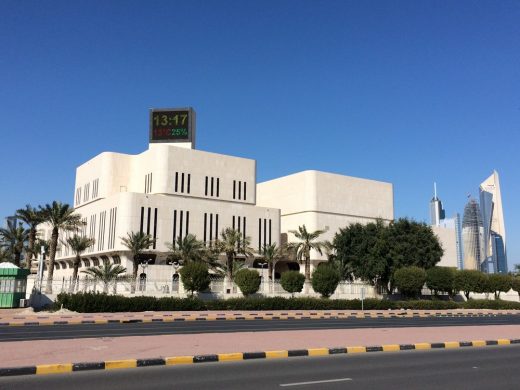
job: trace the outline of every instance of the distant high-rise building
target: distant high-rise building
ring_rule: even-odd
[[[457,265],[458,269],[464,269],[463,245],[462,236],[461,220],[460,216],[459,212],[458,214],[457,212],[454,218],[455,226],[456,241],[457,261]]]
[[[480,209],[478,202],[471,198],[465,206],[462,224],[462,236],[464,252],[464,269],[473,270],[481,270],[481,267],[484,260],[484,247],[483,243],[484,239],[484,232]]]
[[[483,265],[484,271],[489,272],[507,273],[506,237],[502,203],[499,176],[496,170],[480,185],[480,205],[482,217],[484,238],[483,241],[484,254]]]
[[[430,209],[431,225],[436,226],[440,226],[440,222],[445,219],[445,210],[443,209],[441,200],[437,197],[437,192],[436,183],[434,183],[434,196],[430,202]]]

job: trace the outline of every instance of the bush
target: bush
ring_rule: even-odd
[[[453,295],[455,273],[455,269],[448,267],[444,267],[436,266],[426,270],[426,284],[429,289],[433,291],[434,295],[438,295],[438,292],[444,292]]]
[[[422,289],[426,281],[426,272],[421,268],[414,266],[409,267],[404,267],[399,269],[395,271],[393,277],[395,285],[402,294],[407,297],[415,297],[420,295]]]
[[[204,291],[208,289],[211,281],[209,275],[208,268],[205,263],[197,262],[190,262],[182,267],[179,272],[181,277],[181,280],[185,289],[190,292],[192,297],[194,292],[199,292]]]
[[[323,298],[327,298],[331,296],[335,291],[340,281],[340,277],[339,273],[337,269],[334,265],[329,263],[325,263],[317,268],[313,273],[312,278],[312,286],[315,292],[318,292]]]
[[[59,294],[56,301],[55,308],[63,308],[84,313],[107,312],[174,311],[238,310],[361,310],[361,300],[338,300],[306,297],[302,298],[264,297],[254,298],[235,298],[224,300],[203,301],[197,298],[173,298],[169,297],[159,298],[143,296],[126,297],[115,295],[109,295],[101,293],[79,293],[75,294]],[[412,310],[441,310],[462,308],[473,309],[520,309],[520,303],[500,300],[472,300],[465,302],[419,300],[399,301],[390,301],[370,298],[364,300],[364,309],[369,310],[407,309]]]
[[[305,276],[297,271],[288,271],[283,273],[282,273],[280,282],[283,289],[288,292],[292,294],[301,292],[303,288],[305,280]]]
[[[512,286],[512,277],[506,274],[502,274],[496,273],[498,274],[492,274],[488,275],[489,291],[495,294],[495,299],[500,299],[500,292],[506,292],[510,290]]]
[[[235,275],[234,280],[237,285],[240,289],[243,295],[247,297],[248,296],[254,294],[259,290],[261,282],[261,278],[259,274],[256,270],[250,269],[240,269]]]
[[[462,291],[466,297],[468,300],[470,292],[479,292],[482,288],[483,282],[486,283],[483,279],[483,273],[477,270],[461,270],[456,272],[454,280],[454,286],[457,291]]]
[[[512,284],[512,289],[518,293],[520,297],[520,276],[514,276],[516,277],[512,277],[511,286]]]

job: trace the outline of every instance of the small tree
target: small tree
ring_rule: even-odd
[[[511,281],[512,289],[518,293],[520,298],[520,276],[514,276]]]
[[[254,294],[259,290],[261,282],[261,278],[259,274],[256,270],[250,269],[241,269],[235,274],[234,280],[237,285],[240,289],[244,296],[248,296]]]
[[[340,275],[337,268],[331,263],[324,263],[315,270],[312,275],[312,286],[315,292],[320,293],[323,298],[327,298],[331,296],[335,291],[341,279]]]
[[[184,288],[192,294],[189,295],[193,297],[194,292],[199,292],[207,290],[211,282],[209,274],[207,265],[203,263],[199,262],[190,262],[183,266],[179,271]]]
[[[498,274],[491,274],[488,276],[489,280],[489,285],[490,289],[489,290],[494,293],[495,299],[500,299],[500,292],[506,292],[510,290],[512,286],[512,277],[506,274],[502,274],[496,273]]]
[[[434,295],[437,296],[438,292],[447,292],[450,296],[453,295],[453,290],[455,273],[453,268],[436,266],[426,270],[426,284],[429,289],[433,291]]]
[[[479,285],[482,281],[482,273],[477,270],[461,270],[456,272],[454,280],[454,286],[456,291],[462,291],[468,300],[470,292],[479,292]]]
[[[282,273],[280,282],[283,289],[290,293],[294,296],[294,293],[298,293],[302,291],[305,281],[305,276],[301,273],[297,271],[288,271],[283,273]]]
[[[426,281],[426,273],[424,269],[414,266],[409,267],[404,267],[397,270],[394,274],[394,280],[395,284],[398,289],[404,296],[409,297],[416,297],[421,294],[421,291]]]
[[[96,266],[87,268],[87,269],[81,272],[90,276],[97,280],[101,281],[104,285],[103,292],[108,294],[109,284],[118,280],[123,280],[127,278],[120,276],[126,272],[126,268],[117,264],[113,264],[105,263],[97,267]]]

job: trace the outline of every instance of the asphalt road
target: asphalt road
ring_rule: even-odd
[[[185,390],[196,389],[246,389],[250,390],[269,389],[400,389],[518,389],[520,381],[520,346],[509,346],[444,350],[388,352],[353,355],[337,355],[325,357],[254,360],[224,363],[209,363],[181,366],[167,366],[105,371],[90,371],[59,375],[7,377],[0,378],[0,390],[44,388],[56,390],[109,389],[181,389]]]
[[[197,321],[141,323],[122,323],[69,325],[55,325],[45,326],[41,325],[15,326],[0,326],[0,341],[39,340],[85,338],[136,336],[172,334],[186,334],[207,333],[250,332],[289,330],[349,329],[360,328],[428,327],[445,326],[511,325],[520,323],[520,315],[502,315],[495,317],[438,317],[416,318],[368,318],[293,320],[244,320],[222,321]]]

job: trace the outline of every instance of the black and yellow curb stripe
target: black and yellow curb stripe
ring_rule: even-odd
[[[118,324],[129,323],[173,322],[184,321],[255,320],[276,320],[329,319],[348,319],[387,318],[455,318],[480,317],[494,317],[520,314],[520,313],[502,312],[487,312],[483,313],[475,312],[411,312],[404,311],[400,312],[356,312],[318,313],[314,312],[308,313],[255,313],[222,315],[206,314],[175,316],[164,316],[160,318],[138,318],[104,319],[100,318],[90,319],[30,321],[22,322],[17,321],[11,322],[0,322],[0,326],[35,326],[93,324],[107,324],[114,323]]]
[[[470,347],[481,347],[493,345],[503,345],[520,344],[520,339],[499,339],[493,340],[454,341],[435,343],[391,344],[368,346],[357,346],[330,348],[321,348],[251,352],[247,352],[169,357],[163,358],[112,360],[100,362],[71,363],[53,364],[7,368],[0,368],[0,377],[5,376],[34,375],[58,374],[94,370],[105,370],[157,366],[165,366],[217,362],[223,362],[259,359],[275,359],[310,356],[323,356],[343,354],[356,354],[374,352],[393,352],[415,350],[448,349]]]

